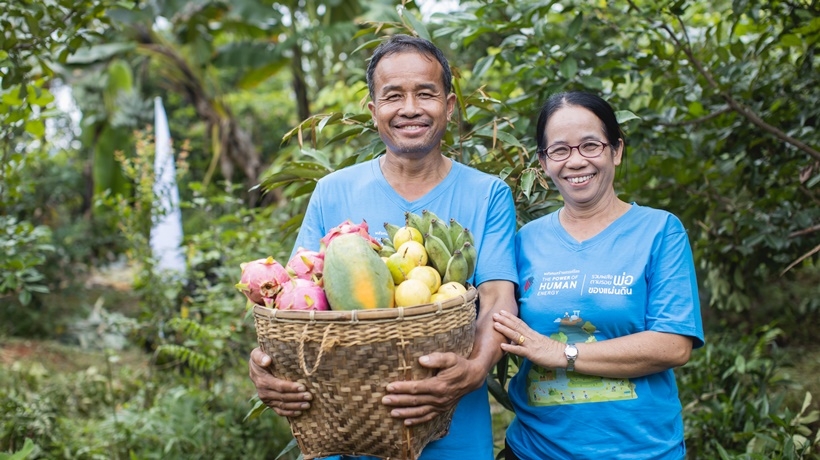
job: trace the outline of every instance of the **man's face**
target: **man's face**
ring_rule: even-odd
[[[440,143],[455,105],[455,94],[444,94],[441,65],[434,58],[414,52],[403,52],[383,57],[378,63],[373,76],[374,88],[373,100],[368,105],[381,138],[386,145],[388,152],[399,156],[421,158],[432,152],[440,153]]]

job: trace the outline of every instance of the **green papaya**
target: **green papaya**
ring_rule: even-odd
[[[332,310],[350,310],[384,308],[392,308],[394,304],[394,285],[392,277],[386,265],[379,255],[368,242],[358,234],[344,234],[334,238],[327,247],[324,257],[323,282],[326,295]]]

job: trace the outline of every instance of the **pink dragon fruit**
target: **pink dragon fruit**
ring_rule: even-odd
[[[277,308],[283,310],[316,310],[321,311],[329,309],[329,305],[323,288],[310,280],[296,278],[287,283],[283,284],[282,289],[275,298],[274,305]]]
[[[317,281],[321,279],[324,265],[324,254],[319,252],[313,251],[300,247],[297,250],[292,259],[287,263],[286,268],[291,276],[290,277]]]
[[[285,267],[271,257],[264,259],[260,259],[240,264],[242,271],[240,282],[235,285],[248,299],[256,304],[270,306],[273,302],[274,297],[278,294],[284,284],[292,279]]]
[[[336,237],[343,234],[354,233],[358,234],[367,241],[368,241],[375,250],[379,251],[382,247],[380,242],[369,235],[369,231],[368,224],[363,220],[361,224],[357,225],[353,224],[350,220],[347,220],[336,227],[333,228],[320,240],[321,246],[320,252],[324,253],[325,250],[332,240]]]

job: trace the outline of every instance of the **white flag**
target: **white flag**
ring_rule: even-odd
[[[186,264],[181,245],[183,236],[175,167],[170,135],[166,114],[160,97],[155,97],[155,159],[154,163],[155,175],[155,181],[153,187],[156,207],[150,237],[150,243],[154,257],[157,261],[156,269],[170,271],[181,274],[185,272]]]

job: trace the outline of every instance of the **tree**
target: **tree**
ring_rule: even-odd
[[[818,248],[818,151],[820,134],[814,127],[818,118],[817,60],[815,54],[820,37],[817,4],[802,2],[610,2],[604,7],[586,2],[524,2],[511,3],[479,2],[458,15],[440,16],[443,26],[436,34],[453,36],[465,54],[475,59],[470,77],[474,85],[498,101],[492,112],[477,110],[468,121],[478,125],[505,116],[510,132],[528,146],[534,145],[531,125],[539,104],[552,92],[568,89],[585,89],[603,94],[618,110],[628,110],[640,117],[624,123],[630,153],[620,188],[626,198],[666,208],[680,215],[689,229],[711,306],[732,311],[749,311],[755,303],[765,301],[766,288],[782,278],[800,279],[813,272]],[[519,202],[519,214],[525,221],[548,210],[539,203],[550,202],[550,191]],[[806,313],[820,309],[815,300],[804,299],[798,309]],[[518,149],[527,167],[535,160],[528,150]]]
[[[0,279],[0,296],[16,294],[21,305],[29,304],[35,292],[48,292],[42,269],[48,256],[53,250],[51,228],[36,221],[26,199],[34,186],[26,172],[31,169],[43,158],[44,146],[45,120],[49,115],[49,107],[53,100],[49,87],[56,75],[55,68],[59,68],[77,49],[96,38],[107,22],[103,14],[109,2],[105,0],[49,0],[45,1],[0,1],[0,23],[4,32],[0,35],[0,155],[0,226],[3,230],[0,239],[3,255],[0,267],[3,275]]]

